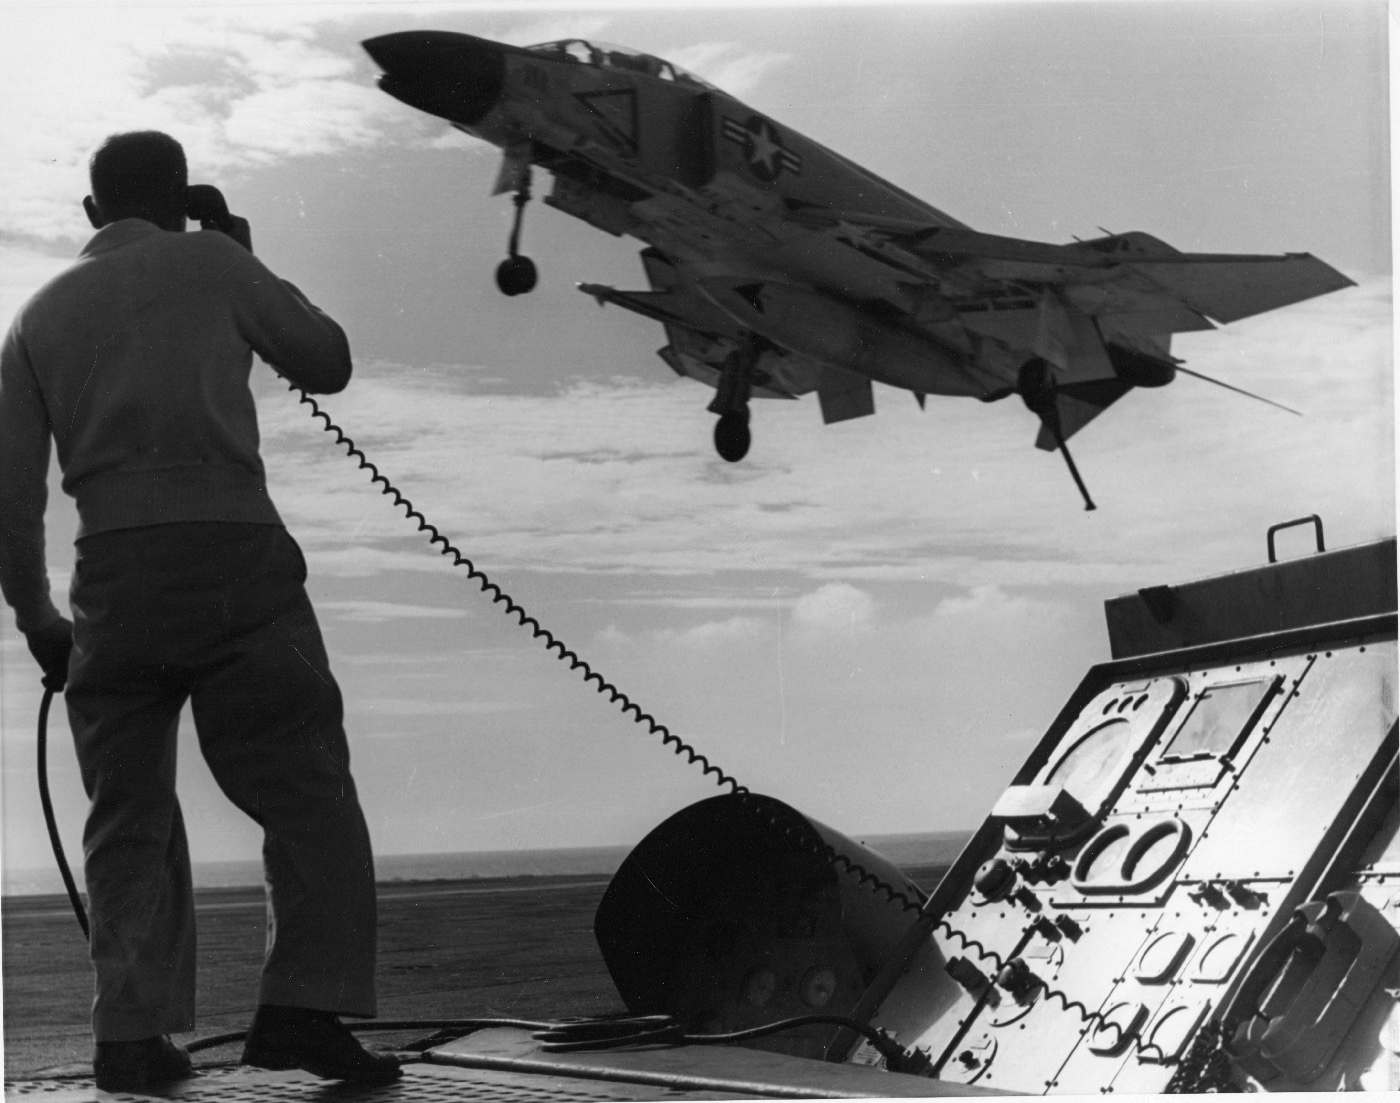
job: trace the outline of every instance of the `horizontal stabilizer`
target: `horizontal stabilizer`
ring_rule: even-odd
[[[1056,400],[1063,437],[1067,440],[1110,405],[1132,389],[1131,385],[1115,378],[1060,385],[1056,391]],[[1056,451],[1057,443],[1052,433],[1043,423],[1035,443],[1037,448],[1046,451]]]
[[[1221,323],[1228,323],[1354,285],[1351,280],[1311,254],[1289,254],[1281,257],[1259,258],[1185,254],[1171,258],[1134,259],[1133,266],[1193,309]]]
[[[875,412],[872,386],[869,378],[858,374],[828,365],[822,365],[818,393],[824,423],[828,424],[870,415]]]

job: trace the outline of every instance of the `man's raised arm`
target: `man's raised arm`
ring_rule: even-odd
[[[343,329],[291,283],[277,277],[250,253],[240,249],[235,270],[228,275],[238,280],[234,305],[237,328],[260,357],[291,382],[313,393],[336,393],[344,389],[350,379],[352,368],[349,344]]]

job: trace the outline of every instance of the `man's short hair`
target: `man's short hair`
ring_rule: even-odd
[[[180,143],[168,135],[158,131],[140,131],[110,135],[93,154],[89,164],[92,196],[99,206],[110,212],[137,209],[184,212],[184,192],[188,180],[185,154]]]

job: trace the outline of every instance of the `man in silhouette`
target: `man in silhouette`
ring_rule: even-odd
[[[75,262],[21,307],[0,350],[0,584],[50,690],[62,689],[90,807],[83,840],[96,983],[92,1015],[98,1088],[138,1091],[190,1075],[190,1057],[168,1037],[194,1027],[195,931],[189,856],[175,788],[178,713],[189,700],[202,751],[224,794],[262,826],[270,911],[267,953],[243,1062],[266,1068],[302,1068],[329,1078],[382,1083],[400,1075],[394,1058],[364,1051],[337,1016],[374,1016],[375,890],[370,842],[349,769],[341,699],[304,586],[305,563],[267,494],[249,378],[254,351],[293,383],[318,394],[339,392],[352,374],[348,341],[338,325],[253,257],[247,222],[229,215],[216,188],[188,188],[184,150],[164,133],[113,135],[93,154],[85,212],[96,231]],[[69,623],[50,600],[43,543],[50,439],[79,517]],[[217,232],[184,233],[188,209]]]

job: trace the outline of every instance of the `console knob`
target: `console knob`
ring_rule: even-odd
[[[995,899],[1005,894],[1015,881],[1016,875],[1010,863],[999,857],[983,863],[974,876],[973,887],[982,896],[987,899]]]

